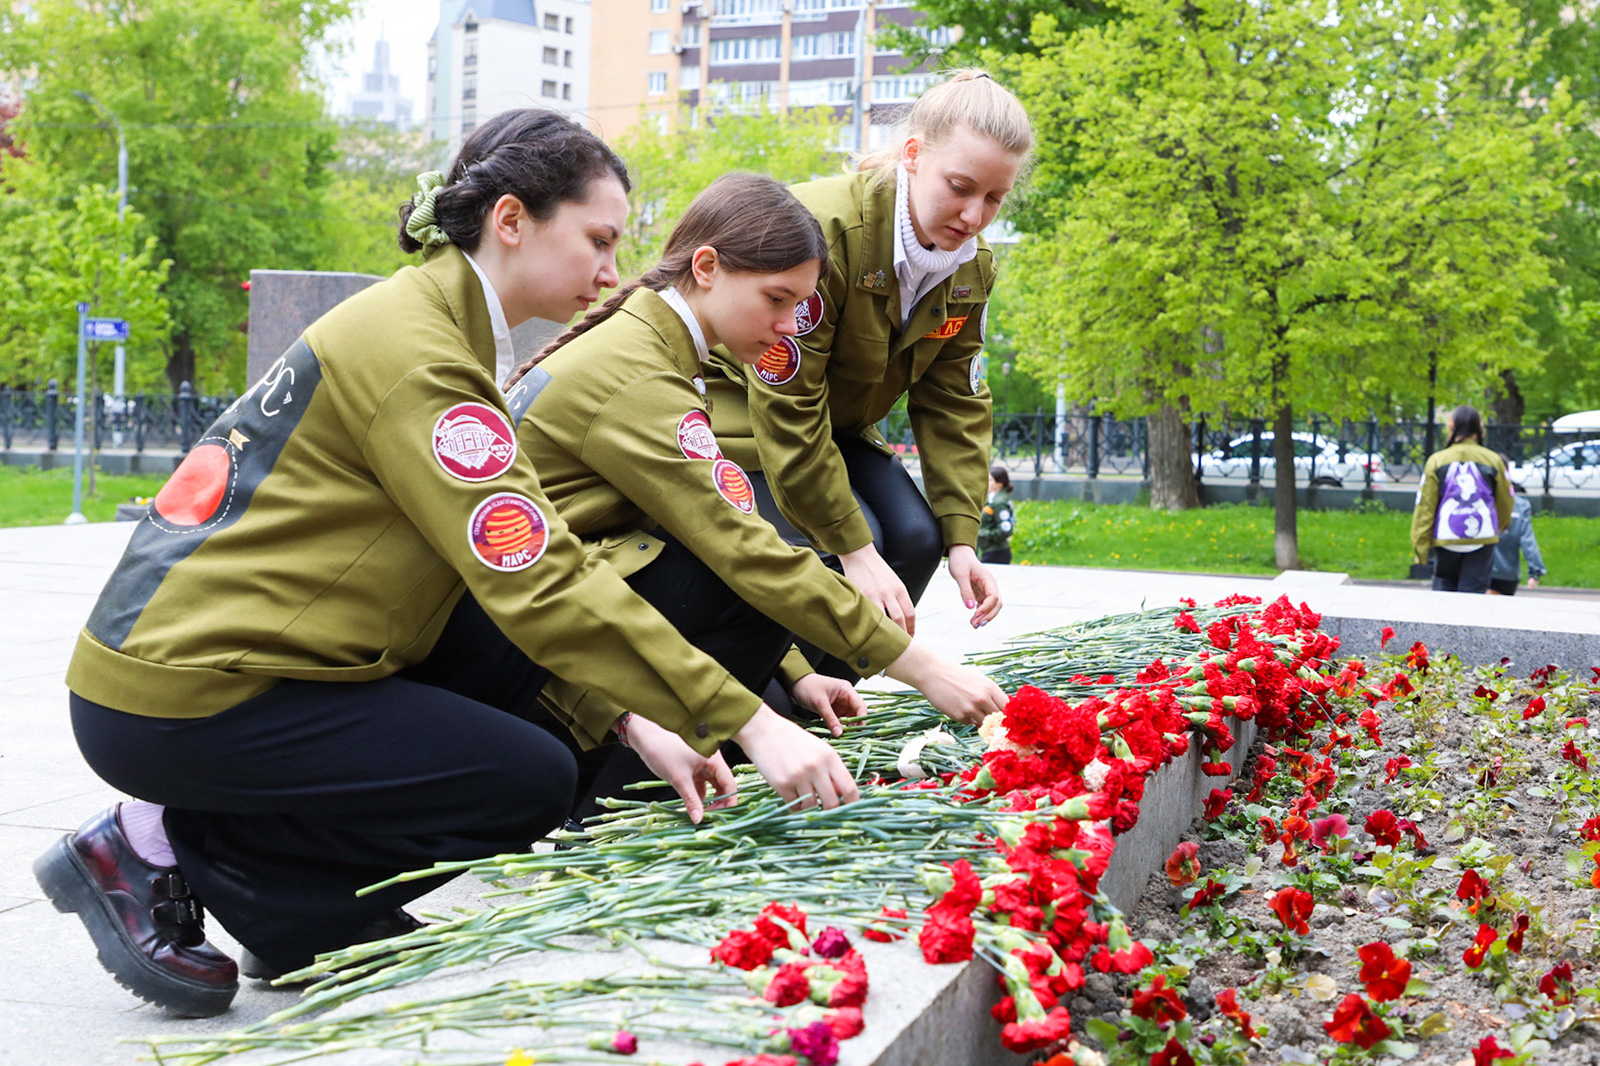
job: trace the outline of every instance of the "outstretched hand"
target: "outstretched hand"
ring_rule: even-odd
[[[733,736],[763,777],[784,800],[798,803],[798,809],[804,810],[816,806],[830,808],[859,799],[859,793],[855,782],[831,745],[779,715],[764,704]]]
[[[811,673],[797,680],[789,693],[793,701],[817,714],[835,737],[841,736],[844,729],[841,719],[858,717],[866,714],[866,705],[857,690],[845,680],[820,673]]]
[[[915,633],[915,611],[913,602],[904,584],[879,554],[873,544],[869,543],[861,548],[838,556],[846,578],[868,599],[882,608],[892,621],[910,635]]]
[[[974,548],[968,545],[952,545],[948,552],[948,570],[958,586],[964,605],[974,611],[969,623],[974,629],[985,625],[998,614],[1002,606],[997,583],[991,571],[980,561]]]
[[[700,755],[677,735],[635,713],[628,721],[625,739],[651,771],[673,788],[683,801],[691,822],[698,825],[703,819],[707,786],[713,787],[716,797],[709,809],[716,810],[732,806],[737,802],[736,783],[720,752],[708,757]]]

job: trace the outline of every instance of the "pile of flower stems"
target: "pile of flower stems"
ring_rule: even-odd
[[[880,926],[885,905],[909,910],[906,927],[938,893],[932,886],[950,863],[988,851],[1003,825],[1026,815],[1004,810],[997,796],[977,801],[959,793],[959,782],[907,790],[897,769],[907,739],[938,729],[942,734],[916,760],[930,777],[978,763],[985,749],[974,728],[952,724],[914,693],[867,693],[871,712],[832,742],[862,785],[860,801],[830,810],[795,811],[748,769],[738,773],[740,805],[709,814],[701,827],[686,822],[680,802],[610,801],[612,808],[563,841],[569,848],[436,866],[394,879],[398,882],[468,872],[490,883],[483,897],[500,904],[385,941],[329,953],[290,978],[313,981],[300,1002],[245,1030],[209,1038],[150,1038],[161,1060],[192,1066],[244,1051],[278,1051],[294,1059],[364,1048],[426,1046],[429,1033],[510,1025],[546,1026],[555,1011],[584,1024],[592,1015],[573,1011],[574,997],[605,995],[609,990],[579,982],[502,982],[477,990],[363,1011],[359,998],[464,966],[485,965],[525,953],[570,948],[562,937],[603,937],[622,944],[653,937],[708,946],[771,900],[792,901],[829,921]],[[1114,686],[1097,680],[1109,674],[1126,679],[1158,657],[1178,660],[1196,653],[1199,640],[1172,625],[1173,609],[1114,616],[1020,639],[977,660],[1008,690],[1030,683],[1069,699],[1101,694]],[[702,997],[704,1012],[721,1012],[720,1041],[705,1026],[693,1025],[694,1039],[760,1051],[767,1024],[738,1024],[727,996],[738,982],[718,976],[708,965],[701,978],[672,985],[647,972],[612,979],[629,999],[675,1015],[692,1015],[683,998]],[[590,1061],[587,1051],[545,1046],[538,1061]],[[980,937],[975,953],[1000,969],[1005,952]],[[1250,607],[1192,609],[1202,625]],[[434,1062],[465,1062],[461,1052],[427,1049]],[[770,1005],[747,999],[746,1008],[771,1018]],[[1115,910],[1098,895],[1091,904],[1106,918]]]

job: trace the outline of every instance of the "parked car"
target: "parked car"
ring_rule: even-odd
[[[1548,457],[1551,488],[1600,488],[1600,439],[1590,439],[1561,446],[1539,456],[1531,457],[1509,467],[1510,479],[1530,492],[1543,490],[1546,462]]]
[[[1347,481],[1352,485],[1364,484],[1367,470],[1371,470],[1373,482],[1388,480],[1382,457],[1346,448],[1342,459],[1337,441],[1309,433],[1293,433],[1296,481],[1310,480],[1319,486],[1342,487]],[[1235,438],[1226,446],[1201,456],[1201,476],[1246,480],[1250,475],[1252,435]],[[1260,466],[1262,482],[1275,481],[1274,434],[1269,430],[1260,435]]]

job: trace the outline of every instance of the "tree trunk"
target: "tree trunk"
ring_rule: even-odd
[[[185,330],[173,333],[171,351],[167,363],[166,371],[172,391],[176,394],[183,383],[188,381],[192,387],[195,383],[196,358],[190,336]]]
[[[1280,570],[1299,569],[1297,525],[1296,486],[1291,406],[1286,402],[1278,409],[1274,421],[1273,453],[1275,481],[1274,506],[1274,533],[1275,563]]]
[[[1194,475],[1194,458],[1190,446],[1191,441],[1189,424],[1177,408],[1169,404],[1164,405],[1147,419],[1150,478],[1150,497],[1152,509],[1179,511],[1199,507],[1198,492]]]
[[[1490,407],[1493,422],[1510,425],[1519,424],[1525,415],[1525,399],[1520,390],[1513,371],[1508,369],[1499,374],[1501,385],[1490,392]]]

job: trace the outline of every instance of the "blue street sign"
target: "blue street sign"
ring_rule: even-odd
[[[87,314],[90,309],[90,304],[86,302],[81,302],[76,305],[77,312],[81,315]]]
[[[83,326],[83,335],[86,340],[97,341],[126,341],[130,335],[130,326],[127,320],[104,318],[85,318]]]

